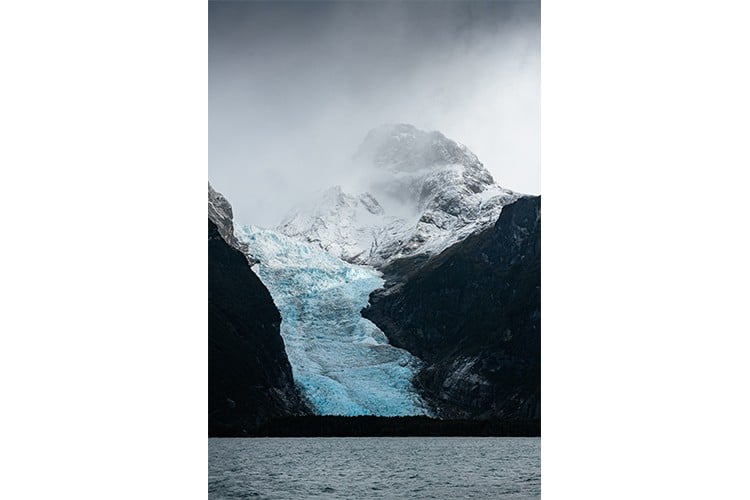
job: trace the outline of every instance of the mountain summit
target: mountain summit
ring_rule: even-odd
[[[436,131],[426,132],[408,124],[386,124],[371,130],[367,135],[356,156],[369,155],[376,165],[390,168],[412,170],[442,164],[459,163],[464,164],[479,163],[477,157],[463,145],[445,137],[442,133]]]
[[[288,215],[277,228],[280,232],[298,240],[316,244],[328,252],[349,262],[381,267],[396,259],[418,255],[433,255],[495,222],[503,206],[515,201],[520,195],[499,186],[473,152],[463,145],[448,138],[438,131],[425,132],[409,124],[382,125],[369,132],[355,155],[355,164],[367,191],[360,193],[348,193],[338,186],[325,191],[315,203],[302,207]]]

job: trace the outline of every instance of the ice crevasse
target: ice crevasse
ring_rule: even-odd
[[[248,252],[261,262],[253,268],[269,290],[282,316],[281,333],[296,382],[313,406],[315,412],[322,415],[372,415],[393,416],[429,414],[427,407],[413,388],[411,382],[421,362],[408,352],[390,345],[384,333],[374,324],[361,316],[360,310],[368,305],[369,293],[383,285],[380,273],[370,267],[350,264],[312,245],[294,240],[275,231],[251,226],[244,226],[236,231],[237,238],[248,245]]]

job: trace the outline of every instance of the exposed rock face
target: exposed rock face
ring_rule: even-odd
[[[496,184],[489,172],[467,147],[447,138],[439,132],[426,132],[405,124],[379,126],[368,134],[356,155],[355,167],[368,192],[357,195],[347,194],[339,186],[326,191],[315,204],[303,207],[287,216],[278,228],[279,232],[308,243],[314,243],[333,255],[356,264],[366,264],[381,268],[398,259],[419,255],[426,256],[435,255],[451,245],[493,224],[504,205],[513,202],[519,195]]]
[[[309,410],[296,389],[280,331],[281,317],[267,289],[251,269],[244,255],[226,242],[217,225],[209,217],[208,226],[209,282],[208,298],[209,320],[209,436],[246,435],[271,417],[308,414]]]
[[[494,225],[452,246],[440,254],[428,259],[422,257],[396,260],[384,267],[387,288],[372,292],[370,308],[363,310],[363,315],[378,325],[386,334],[393,345],[404,348],[424,360],[426,365],[414,380],[425,399],[431,402],[441,417],[475,417],[536,418],[540,417],[540,197],[523,197],[504,208]]]
[[[217,227],[220,234],[229,245],[239,250],[246,255],[250,265],[257,263],[255,259],[248,254],[246,245],[236,239],[234,234],[233,217],[233,213],[231,205],[223,195],[213,189],[209,181],[208,186],[208,217]]]

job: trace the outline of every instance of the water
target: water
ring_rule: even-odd
[[[540,499],[540,438],[433,437],[366,438],[209,438],[209,500],[251,498],[280,499],[315,498],[340,499],[424,499],[480,498],[497,499]]]

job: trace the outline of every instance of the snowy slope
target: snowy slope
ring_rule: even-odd
[[[384,210],[373,196],[368,193],[362,193],[356,196],[344,192],[341,186],[335,186],[321,193],[319,200],[299,206],[282,222],[280,231],[287,235],[306,242],[315,244],[331,254],[350,262],[365,263],[371,249],[376,246],[377,236],[382,226],[392,223],[400,224],[402,221],[394,217],[385,215]]]
[[[370,292],[382,286],[380,274],[371,268],[347,263],[313,245],[299,242],[271,230],[245,226],[235,232],[238,238],[260,262],[254,269],[269,290],[282,316],[281,332],[296,381],[318,414],[337,415],[416,415],[429,413],[410,383],[421,362],[404,350],[393,347],[379,328],[361,316],[360,311],[367,306]],[[360,207],[356,204],[348,208],[356,211]]]
[[[410,125],[384,125],[370,132],[357,153],[353,167],[358,169],[358,177],[364,179],[366,192],[354,194],[344,192],[339,186],[329,189],[316,202],[298,208],[285,218],[277,230],[300,241],[314,244],[332,254],[349,262],[380,267],[397,258],[420,254],[435,254],[494,223],[503,207],[519,198],[518,194],[500,187],[475,155],[463,145],[449,139],[438,132],[424,132]]]

